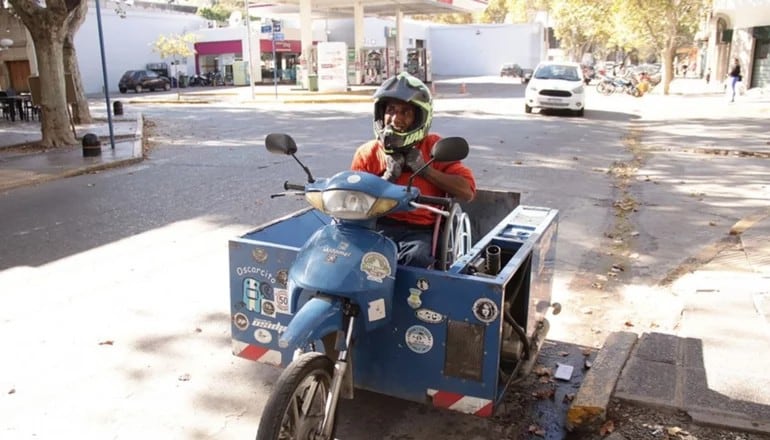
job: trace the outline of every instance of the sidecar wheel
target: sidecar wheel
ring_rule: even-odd
[[[318,435],[323,423],[326,401],[331,385],[334,368],[332,360],[322,353],[313,352],[304,354],[291,363],[283,372],[276,383],[263,411],[256,440],[280,440],[284,439],[301,440],[321,439]],[[333,421],[332,440],[336,429],[336,420]]]

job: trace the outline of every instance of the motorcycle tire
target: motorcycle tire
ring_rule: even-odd
[[[604,82],[597,84],[597,91],[603,95],[607,96],[613,93],[613,88],[605,83]]]
[[[298,439],[317,438],[311,434],[321,429],[324,417],[325,407],[331,385],[334,372],[334,362],[323,353],[311,352],[302,355],[296,359],[283,371],[275,385],[262,414],[256,440],[275,440],[287,438]],[[335,439],[336,417],[333,421],[332,435],[328,440]],[[307,414],[303,413],[303,408],[308,401]],[[306,394],[312,392],[311,397]]]

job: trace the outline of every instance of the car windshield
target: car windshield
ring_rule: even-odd
[[[580,81],[580,79],[577,68],[575,66],[565,65],[545,65],[539,67],[535,73],[533,78],[540,79],[554,79],[570,81]]]

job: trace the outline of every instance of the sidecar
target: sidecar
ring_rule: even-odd
[[[399,266],[397,270],[390,323],[382,328],[357,334],[352,353],[353,385],[357,388],[481,416],[491,416],[509,386],[530,371],[548,329],[546,314],[550,307],[559,211],[550,208],[519,205],[519,193],[479,190],[474,201],[462,206],[470,221],[472,241],[470,250],[453,261],[446,271]],[[298,251],[313,232],[331,221],[326,215],[308,208],[273,221],[229,242],[230,288],[233,354],[249,360],[286,367],[295,355],[290,348],[282,349],[277,341],[293,316],[287,286],[289,269]]]

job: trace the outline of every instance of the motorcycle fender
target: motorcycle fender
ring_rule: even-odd
[[[290,348],[294,349],[306,346],[314,341],[319,340],[328,333],[342,329],[342,303],[340,299],[336,298],[316,296],[307,301],[294,315],[278,341],[279,347],[283,349]]]

